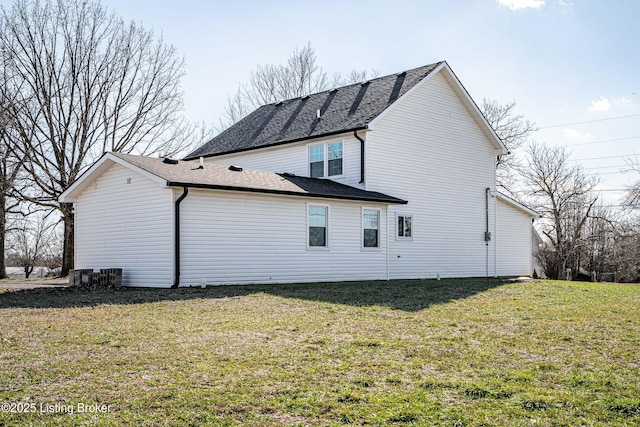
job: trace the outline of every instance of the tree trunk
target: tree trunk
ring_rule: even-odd
[[[0,196],[0,253],[2,254],[2,258],[0,260],[0,279],[7,278],[5,260],[6,259],[5,254],[6,225],[6,199],[3,193]]]
[[[60,203],[60,209],[63,215],[64,227],[62,269],[60,275],[62,277],[67,276],[70,270],[74,268],[74,223],[73,204],[69,203]]]

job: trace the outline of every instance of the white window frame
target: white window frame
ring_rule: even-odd
[[[414,232],[414,219],[413,221],[414,216],[412,214],[396,213],[395,227],[395,236],[396,240],[400,240],[407,241],[413,240]],[[399,228],[398,221],[400,217],[407,218],[411,218],[411,236],[400,236],[399,233]]]
[[[318,144],[313,144],[309,145],[307,151],[308,176],[312,178],[312,174],[311,165],[312,165],[311,156],[312,149],[318,147],[322,147],[323,161],[322,159],[323,165],[322,176],[314,178],[323,178],[326,176],[327,166],[327,157],[326,153],[327,149],[323,142]]]
[[[307,203],[306,212],[306,225],[305,229],[306,237],[306,246],[307,250],[316,251],[325,251],[329,250],[330,240],[330,205],[326,204],[312,203]],[[311,246],[310,243],[309,229],[310,227],[310,211],[312,207],[322,208],[326,209],[326,227],[325,246]]]
[[[361,250],[366,251],[380,251],[382,247],[382,209],[375,207],[362,207],[361,210]],[[364,217],[365,211],[376,211],[378,214],[378,222],[377,226],[378,234],[378,245],[374,247],[369,247],[365,246],[365,222]]]
[[[311,151],[312,147],[323,146],[323,176],[315,178],[339,178],[345,176],[345,171],[346,163],[345,158],[346,146],[344,140],[334,140],[320,143],[310,144],[308,146],[307,153],[308,175],[311,178]],[[340,143],[342,146],[342,170],[341,174],[338,174],[329,176],[329,144]]]

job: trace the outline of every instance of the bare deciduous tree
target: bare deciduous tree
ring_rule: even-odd
[[[541,144],[531,144],[527,146],[528,158],[528,167],[523,169],[524,178],[529,189],[534,198],[535,207],[543,216],[546,221],[546,229],[542,231],[550,241],[551,249],[546,251],[554,258],[545,263],[549,266],[545,272],[550,279],[563,278],[566,268],[576,268],[575,257],[577,252],[585,242],[583,234],[584,226],[597,199],[592,193],[597,183],[597,179],[591,176],[587,176],[579,165],[569,163],[569,155],[564,147],[551,147]]]
[[[524,115],[516,114],[515,109],[516,105],[515,101],[505,104],[501,104],[495,100],[489,100],[484,98],[480,108],[487,121],[491,126],[512,154],[504,156],[499,156],[496,165],[496,185],[503,191],[510,195],[515,197],[514,190],[515,172],[519,168],[518,157],[513,155],[513,152],[523,146],[528,140],[532,133],[537,130],[535,123],[526,119]]]
[[[18,189],[18,179],[25,159],[24,155],[20,157],[16,157],[11,149],[11,136],[13,132],[12,124],[13,120],[12,112],[14,109],[14,101],[10,95],[5,89],[7,85],[3,83],[7,80],[3,78],[0,84],[0,253],[2,253],[2,259],[0,259],[0,279],[6,278],[5,252],[7,233],[13,230],[10,224],[10,215],[20,215],[20,202],[17,197]],[[4,78],[4,67],[0,72]]]
[[[222,131],[238,121],[260,106],[306,95],[365,80],[369,77],[377,75],[376,71],[355,70],[345,76],[336,73],[331,79],[324,70],[318,65],[315,51],[308,42],[303,48],[296,48],[289,57],[286,64],[275,65],[277,64],[260,65],[252,72],[248,83],[240,85],[233,95],[228,96],[227,104],[219,121],[218,131]]]
[[[11,233],[10,254],[10,258],[15,265],[23,268],[26,279],[30,276],[36,266],[44,261],[45,254],[54,246],[56,222],[52,222],[51,218],[52,210],[46,214],[38,214],[27,216],[20,221],[21,225]]]
[[[616,234],[614,236],[614,246],[610,255],[613,266],[612,270],[615,272],[615,280],[621,282],[640,282],[640,224],[632,221],[625,221],[618,226]]]
[[[628,193],[625,201],[628,206],[633,209],[637,209],[640,208],[640,179],[633,184],[628,187]],[[640,161],[637,156],[636,158],[627,160],[630,172],[635,172],[640,176]]]
[[[0,52],[8,80],[6,88],[16,99],[14,119],[16,140],[13,149],[17,157],[27,156],[24,166],[32,181],[34,190],[24,195],[29,200],[44,206],[60,208],[65,222],[63,275],[73,266],[73,212],[71,204],[57,204],[57,196],[74,182],[81,172],[106,151],[114,151],[147,155],[160,152],[168,155],[183,150],[193,137],[194,129],[179,113],[182,107],[182,95],[179,84],[184,71],[183,60],[177,56],[175,48],[134,23],[126,23],[98,3],[79,0],[57,0],[35,1],[17,0],[11,9],[0,9]]]

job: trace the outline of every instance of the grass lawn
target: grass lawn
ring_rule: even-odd
[[[483,280],[446,280],[228,287],[169,290],[129,290],[89,293],[64,288],[0,292],[0,425],[328,425],[556,426],[564,425],[611,426],[640,425],[640,286],[543,281],[534,283],[511,283]]]

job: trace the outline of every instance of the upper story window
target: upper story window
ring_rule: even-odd
[[[324,176],[324,143],[319,145],[313,145],[309,147],[309,157],[310,177],[315,178]]]
[[[309,146],[309,176],[315,178],[329,177],[343,175],[343,142],[341,141],[318,144]]]
[[[362,214],[363,236],[363,248],[376,248],[380,247],[379,234],[379,223],[380,211],[372,209],[363,209]]]
[[[328,172],[327,176],[334,176],[343,174],[343,145],[342,141],[338,141],[340,142],[327,143]]]

